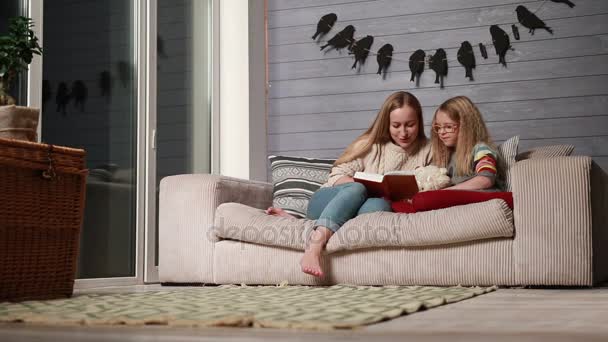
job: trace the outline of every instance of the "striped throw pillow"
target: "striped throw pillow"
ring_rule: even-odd
[[[503,142],[503,143],[498,146],[499,160],[499,167],[502,172],[501,182],[500,187],[505,191],[511,192],[511,180],[510,171],[511,167],[515,164],[519,141],[519,136],[515,136]]]
[[[278,156],[271,155],[269,157],[273,187],[273,206],[281,208],[293,215],[300,217],[305,217],[309,201],[313,193],[323,185],[327,180],[335,159],[317,159],[300,157]]]
[[[524,152],[517,154],[515,159],[517,161],[529,159],[540,159],[557,157],[564,156],[570,156],[572,153],[575,147],[574,145],[565,144],[563,145],[553,145],[536,147]]]

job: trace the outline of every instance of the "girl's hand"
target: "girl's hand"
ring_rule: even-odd
[[[496,184],[494,180],[484,176],[476,176],[466,181],[455,185],[454,185],[443,190],[482,190],[490,188]]]

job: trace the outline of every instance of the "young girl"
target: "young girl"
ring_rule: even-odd
[[[390,203],[382,198],[368,198],[365,187],[353,180],[354,173],[358,171],[382,174],[389,171],[409,170],[428,165],[430,161],[430,147],[422,127],[423,123],[421,105],[415,96],[406,92],[396,92],[389,96],[384,102],[371,127],[350,145],[334,164],[328,180],[312,197],[308,205],[307,218],[316,220],[315,230],[311,235],[300,263],[303,272],[319,277],[324,275],[321,265],[322,250],[329,239],[346,221],[360,214],[378,211],[391,211]],[[290,216],[281,209],[270,207],[266,212],[272,215]]]
[[[433,163],[438,166],[447,168],[453,186],[444,189],[449,191],[442,190],[416,193],[411,200],[392,202],[392,208],[395,212],[410,213],[446,208],[459,205],[481,202],[493,199],[503,199],[509,207],[513,209],[513,200],[511,192],[500,192],[496,186],[497,173],[497,153],[489,137],[487,129],[478,108],[466,97],[460,96],[449,99],[438,108],[432,122],[431,143],[432,147]]]
[[[496,190],[497,168],[497,152],[489,136],[487,128],[477,107],[466,96],[458,96],[445,101],[437,110],[433,119],[431,137],[433,164],[448,168],[448,174],[451,178],[452,186],[446,189],[455,190]]]

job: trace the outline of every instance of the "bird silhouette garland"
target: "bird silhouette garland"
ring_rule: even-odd
[[[440,84],[440,88],[443,89],[444,87],[444,77],[446,77],[448,73],[448,68],[447,55],[444,49],[440,48],[436,50],[434,55],[429,56],[429,67],[435,72],[436,76],[434,84]]]
[[[409,62],[409,68],[411,72],[411,76],[410,81],[415,81],[417,86],[419,85],[419,81],[420,77],[424,70],[426,53],[420,49],[414,52],[410,57]]]
[[[315,33],[312,37],[313,41],[317,39],[317,37],[321,38],[322,37],[329,32],[337,20],[337,15],[334,13],[331,13],[324,15],[319,21],[317,25],[317,29]]]
[[[514,40],[520,40],[519,30],[517,26],[514,24],[512,25],[511,26],[512,30],[514,38],[516,39]]]
[[[324,45],[319,49],[323,50],[327,47],[330,46],[337,50],[340,50],[347,47],[351,50],[351,47],[354,42],[354,36],[355,28],[351,25],[347,25],[343,30],[338,33],[328,41],[326,45]]]
[[[516,9],[517,16],[518,20],[524,27],[528,28],[531,35],[534,35],[534,31],[537,29],[546,29],[549,33],[554,34],[551,28],[547,26],[544,22],[533,13],[528,10],[525,6],[519,5]]]
[[[390,44],[385,44],[379,49],[377,53],[377,57],[378,69],[377,74],[385,74],[392,61],[392,57],[394,49],[392,45]]]
[[[479,43],[479,46],[480,52],[483,58],[486,59],[488,58],[487,50],[484,44],[483,43]]]
[[[499,57],[499,62],[506,67],[506,52],[511,48],[509,35],[497,25],[491,25],[490,28],[490,32],[495,49],[496,53]]]
[[[553,2],[558,3],[562,3],[567,5],[571,8],[575,7],[575,5],[572,1],[566,0],[550,0]]]
[[[58,86],[58,89],[56,95],[56,103],[57,107],[56,112],[61,112],[63,116],[66,116],[66,108],[71,98],[69,92],[67,84],[64,82],[60,82]]]
[[[476,63],[472,45],[467,41],[462,42],[457,54],[458,54],[458,58],[459,63],[465,67],[465,77],[469,78],[470,82],[474,80],[472,72],[472,69],[476,67]]]
[[[88,90],[85,84],[82,80],[76,80],[72,85],[71,95],[74,99],[74,107],[79,107],[82,113],[85,109],[85,105],[88,95]]]
[[[369,52],[374,40],[373,36],[369,36],[369,35],[353,43],[350,54],[354,54],[355,60],[353,66],[352,64],[352,69],[355,69],[358,61],[360,65],[365,63],[365,61],[368,56]]]
[[[329,47],[326,52],[332,49],[339,50],[348,48],[350,54],[354,55],[354,62],[350,68],[359,71],[369,55],[374,41],[374,36],[368,35],[357,41],[354,35],[356,30],[353,25],[348,25],[321,46],[321,51]],[[447,77],[449,60],[445,49],[439,48],[434,54],[427,57],[424,50],[418,48],[407,60],[411,74],[410,81],[415,81],[417,88],[426,63],[435,73],[435,84],[440,84],[440,88],[444,89],[444,78]],[[553,35],[553,30],[548,26],[536,14],[548,0],[544,0],[534,13],[522,5],[518,5],[515,9],[517,20],[520,24],[528,29],[530,34],[534,35],[536,29],[543,29]],[[491,25],[489,29],[492,43],[499,58],[499,63],[506,67],[506,54],[508,50],[513,50],[509,34],[497,25]],[[473,81],[473,69],[477,67],[472,44],[468,41],[464,41],[458,50],[456,59],[465,69],[465,77]],[[375,52],[378,66],[377,73],[384,79],[392,62],[395,49],[392,44],[384,42],[383,46]],[[338,16],[334,13],[329,13],[322,16],[317,23],[312,39],[318,42],[324,36],[329,33],[336,24]],[[101,74],[100,84],[103,95],[110,97],[111,81],[107,75]],[[511,24],[511,30],[515,40],[520,40],[520,33],[517,24]],[[482,41],[478,45],[482,57],[487,60],[488,56],[486,46]],[[576,5],[570,0],[551,0],[551,2],[564,4],[572,8]],[[59,104],[60,91],[57,92],[58,112]]]

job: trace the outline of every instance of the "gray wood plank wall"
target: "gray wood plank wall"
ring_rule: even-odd
[[[604,169],[608,171],[608,0],[574,0],[575,8],[549,1],[501,0],[268,0],[268,51],[269,73],[268,154],[336,158],[349,143],[368,127],[386,96],[397,90],[410,91],[418,97],[423,105],[426,131],[438,104],[453,96],[466,95],[479,105],[495,141],[499,143],[514,135],[520,135],[520,152],[537,145],[574,144],[576,154],[592,156]],[[345,51],[320,51],[318,46],[347,25],[356,26],[355,38],[359,39],[369,34],[375,38],[371,51],[377,51],[385,42],[395,46],[394,59],[385,80],[376,74],[377,66],[375,56],[371,55],[359,70],[352,70],[353,57]],[[539,29],[533,36],[518,23],[521,40],[510,39],[514,50],[507,53],[507,68],[501,66],[490,42],[489,25],[498,24],[511,35],[511,24],[517,22],[515,7],[521,3],[542,18],[554,31],[554,35]],[[419,88],[409,81],[410,73],[407,60],[416,49],[424,49],[428,56],[438,48],[444,48],[448,55],[450,70],[443,89],[434,83],[435,73],[427,68],[421,78]],[[465,70],[456,60],[456,52],[465,39],[474,46],[477,64],[473,82],[464,77]],[[321,16],[331,12],[338,14],[336,26],[318,43],[310,39]],[[480,41],[485,43],[490,58],[483,59],[477,46]]]

